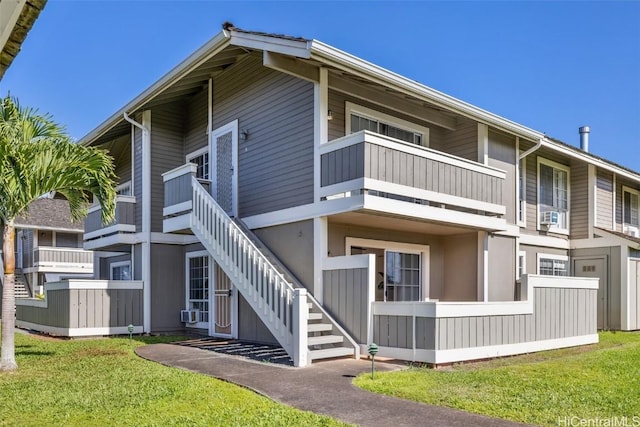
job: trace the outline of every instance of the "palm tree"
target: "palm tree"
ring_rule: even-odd
[[[16,99],[7,96],[0,101],[0,220],[3,224],[4,284],[2,291],[2,333],[0,363],[0,371],[16,369],[14,336],[15,318],[15,297],[14,293],[15,267],[14,245],[15,237],[14,219],[26,211],[30,203],[47,193],[54,191],[68,200],[73,220],[84,216],[91,197],[95,196],[102,208],[102,218],[105,223],[112,222],[115,212],[114,169],[112,159],[105,151],[92,147],[77,145],[67,135],[62,127],[54,122],[49,114],[40,114],[34,109],[21,107]]]

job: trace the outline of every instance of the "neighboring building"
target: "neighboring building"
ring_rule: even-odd
[[[57,282],[62,279],[77,278],[93,279],[93,252],[82,249],[83,243],[84,220],[71,221],[69,206],[66,200],[54,198],[40,198],[31,204],[26,214],[15,219],[16,234],[15,243],[17,284],[16,291],[16,297],[32,297],[43,292],[44,285],[48,282]]]
[[[84,247],[102,251],[95,264],[96,277],[115,287],[120,279],[133,280],[143,299],[133,301],[141,323],[132,323],[146,332],[194,331],[207,335],[281,344],[299,367],[314,359],[358,354],[375,340],[383,356],[434,363],[446,363],[597,342],[597,326],[639,329],[638,254],[633,234],[638,218],[639,174],[427,87],[315,40],[245,31],[230,26],[85,137],[80,143],[107,148],[115,159],[119,184],[115,223],[102,225],[98,208],[86,218]],[[572,275],[606,277],[606,285],[599,294],[597,280]]]
[[[46,4],[46,0],[5,0],[0,2],[0,78],[1,80],[5,72],[19,52],[22,44],[35,21]]]

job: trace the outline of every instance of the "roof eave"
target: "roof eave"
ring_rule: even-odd
[[[110,130],[123,120],[123,113],[132,113],[143,107],[145,103],[149,102],[165,90],[178,81],[186,74],[194,69],[226,47],[229,43],[231,38],[229,32],[223,31],[215,36],[183,61],[176,66],[156,82],[102,123],[89,133],[79,140],[79,144],[89,144]]]

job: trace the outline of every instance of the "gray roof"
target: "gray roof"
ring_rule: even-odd
[[[84,219],[73,222],[72,223],[68,201],[63,199],[55,199],[43,198],[35,200],[29,207],[28,214],[19,216],[15,221],[16,228],[40,228],[59,229],[84,231]]]

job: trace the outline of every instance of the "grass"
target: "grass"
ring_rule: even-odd
[[[560,419],[575,417],[582,419],[607,419],[627,417],[627,423],[640,422],[640,333],[616,333],[606,332],[600,334],[600,343],[590,346],[558,350],[469,364],[461,364],[437,370],[415,366],[407,370],[376,374],[374,381],[366,373],[355,379],[356,385],[369,391],[516,421],[540,425],[558,425]]]
[[[20,369],[16,372],[0,373],[0,426],[49,426],[53,425],[78,426],[130,425],[135,426],[209,426],[213,425],[236,426],[285,426],[294,425],[325,426],[344,425],[333,419],[281,405],[243,388],[205,376],[165,366],[138,358],[132,348],[149,343],[167,341],[172,338],[141,338],[131,343],[125,338],[81,340],[61,340],[16,334],[16,356]]]

